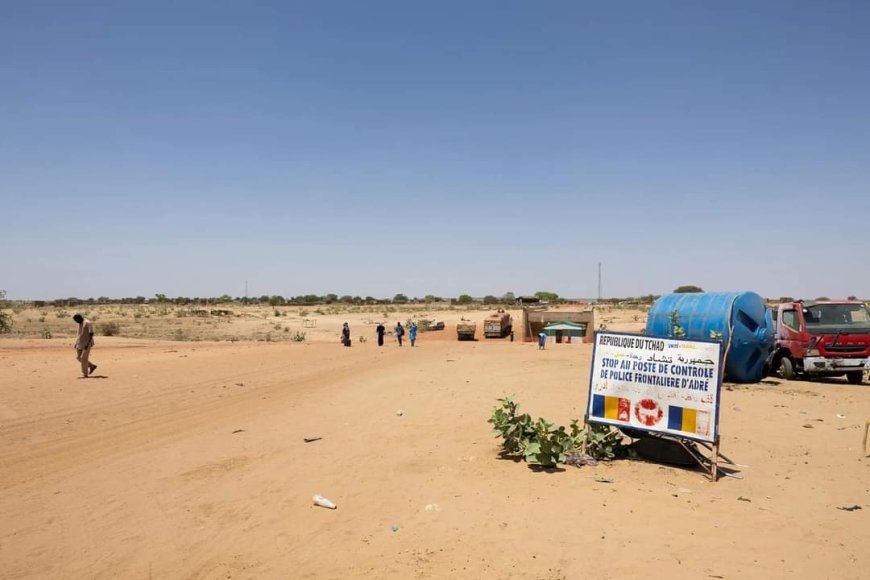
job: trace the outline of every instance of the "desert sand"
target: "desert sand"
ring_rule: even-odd
[[[722,452],[741,465],[739,476],[712,483],[697,471],[634,460],[545,472],[499,456],[500,447],[487,420],[498,396],[512,395],[526,411],[562,423],[583,416],[592,351],[589,345],[556,345],[540,352],[534,345],[497,339],[458,343],[450,332],[420,334],[417,348],[375,345],[371,313],[338,313],[323,317],[306,341],[176,341],[98,336],[92,355],[98,378],[79,379],[70,337],[0,339],[0,575],[4,578],[663,578],[868,578],[870,528],[870,458],[863,459],[862,432],[870,414],[870,389],[839,381],[813,382],[770,380],[754,385],[727,385],[722,392]],[[350,316],[355,343],[351,349],[338,345],[337,326]],[[323,494],[338,505],[334,511],[312,505],[312,495]],[[639,322],[631,315],[610,322],[629,329]],[[256,321],[256,333],[274,324],[268,315]]]

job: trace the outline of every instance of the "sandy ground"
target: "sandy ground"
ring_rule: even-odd
[[[499,445],[486,421],[496,398],[510,393],[531,413],[564,423],[583,414],[591,353],[589,345],[559,345],[540,352],[532,345],[504,341],[454,342],[423,335],[417,348],[377,347],[373,340],[346,350],[335,343],[161,342],[100,337],[93,353],[99,378],[80,380],[69,340],[1,340],[0,347],[0,573],[3,578],[611,578],[868,578],[870,535],[870,459],[862,459],[861,438],[870,413],[870,389],[840,382],[771,382],[725,389],[721,417],[722,451],[740,464],[742,480],[727,478],[712,484],[697,472],[637,461],[545,472],[499,457]],[[312,506],[312,495],[323,494],[339,505],[335,511]]]

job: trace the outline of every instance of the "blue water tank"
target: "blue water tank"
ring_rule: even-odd
[[[754,292],[720,292],[716,293],[675,293],[662,296],[653,305],[648,314],[646,335],[660,337],[674,337],[674,313],[676,312],[677,322],[684,331],[684,338],[709,340],[718,338],[727,346],[730,337],[730,346],[725,363],[725,374],[727,379],[736,382],[757,382],[763,378],[765,364],[774,344],[774,331],[770,313],[761,297]]]

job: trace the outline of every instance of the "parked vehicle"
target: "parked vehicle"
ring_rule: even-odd
[[[512,329],[512,316],[500,308],[498,311],[488,316],[484,322],[484,334],[485,338],[503,338],[509,335]]]
[[[776,328],[776,343],[771,362],[771,368],[778,371],[782,378],[790,379],[796,376],[823,377],[846,376],[851,384],[861,384],[864,379],[864,372],[870,370],[870,313],[864,303],[859,301],[832,301],[799,301],[780,304],[772,313]]]
[[[444,330],[446,324],[442,321],[433,321],[428,324],[428,326],[427,330],[431,331],[435,331]]]
[[[458,340],[475,340],[476,328],[476,323],[463,319],[456,325]]]

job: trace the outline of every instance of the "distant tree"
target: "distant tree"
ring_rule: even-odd
[[[11,315],[6,310],[9,306],[9,302],[5,300],[6,290],[0,290],[0,334],[10,332],[12,327]]]
[[[377,301],[377,299],[371,296],[366,296],[365,298],[365,302],[368,303],[378,302]]]
[[[102,297],[97,298],[97,302],[101,304],[107,304],[112,302],[111,298],[104,296],[100,296]]]
[[[339,301],[342,303],[349,304],[354,302],[354,300],[353,296],[349,295],[344,295],[339,298]]]
[[[859,299],[855,296],[850,296],[846,299],[852,301],[856,301]]]
[[[329,293],[331,294],[327,294],[324,298],[324,301],[328,304],[338,301],[338,295],[333,293]]]
[[[513,292],[506,292],[502,297],[502,302],[506,304],[510,304],[515,302],[516,300],[515,296]]]
[[[790,296],[783,296],[779,298],[779,302],[784,303],[794,302],[794,298]]]
[[[135,304],[140,304],[140,305],[145,303],[147,299],[143,296],[137,296],[134,300]]]
[[[393,301],[395,303],[407,303],[409,300],[407,296],[403,294],[399,293],[394,296]]]
[[[473,302],[473,297],[467,294],[463,294],[458,297],[458,302],[461,304],[468,304],[472,302]]]
[[[492,295],[486,295],[483,299],[484,304],[488,305],[495,304],[499,302],[498,298]]]
[[[270,306],[274,306],[281,305],[285,304],[286,302],[285,298],[279,295],[274,295],[269,298],[269,302]]]
[[[164,303],[168,301],[167,296],[166,294],[162,294],[158,293],[159,294],[155,294],[155,301],[158,303]]]
[[[684,285],[680,286],[672,291],[675,293],[699,293],[704,292],[702,288],[694,285]]]
[[[819,301],[829,301],[830,299],[829,297],[823,296],[822,297],[818,297],[814,300]]]
[[[226,294],[224,294],[217,298],[217,302],[220,303],[229,303],[233,301],[233,299],[230,295]]]
[[[551,302],[558,300],[558,294],[553,292],[545,291],[539,291],[533,294],[541,300]]]
[[[424,302],[429,303],[436,302],[440,302],[444,299],[435,295],[429,294],[424,297]]]

